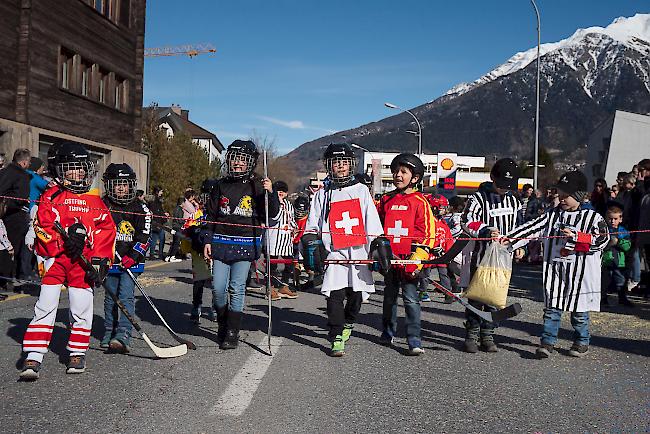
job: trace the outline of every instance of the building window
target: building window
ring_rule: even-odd
[[[59,84],[61,88],[69,90],[72,86],[73,78],[73,62],[74,54],[71,52],[61,47],[59,57]]]
[[[81,69],[81,73],[80,92],[82,96],[91,97],[92,85],[92,77],[93,65],[87,62],[83,61],[82,60],[80,68]]]
[[[99,13],[114,23],[122,26],[129,27],[130,21],[130,0],[84,0],[85,3],[94,9]]]
[[[110,73],[102,68],[98,68],[97,76],[98,90],[97,96],[100,103],[107,104],[107,95],[109,87],[109,81]]]
[[[119,110],[123,111],[127,111],[128,107],[128,81],[117,76],[115,78],[114,103],[114,107]]]

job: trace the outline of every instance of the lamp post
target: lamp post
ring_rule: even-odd
[[[538,38],[537,47],[537,67],[536,90],[536,101],[535,134],[534,157],[534,161],[533,182],[535,191],[538,187],[538,178],[539,156],[539,116],[540,108],[539,104],[540,92],[540,49],[541,41],[540,18],[539,10],[534,0],[531,0],[537,19],[537,34]]]
[[[418,128],[418,133],[416,134],[418,137],[418,156],[421,160],[422,156],[422,132],[421,125],[418,119],[410,110],[406,110],[394,104],[388,102],[384,102],[385,107],[392,109],[398,109],[403,111],[407,113],[412,116],[416,123]]]

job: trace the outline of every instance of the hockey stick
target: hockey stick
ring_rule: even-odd
[[[184,344],[173,347],[168,347],[164,348],[156,346],[149,338],[135,319],[130,314],[126,308],[116,295],[105,285],[103,285],[104,289],[110,296],[127,319],[133,326],[157,357],[162,358],[170,358],[182,356],[187,353],[187,345]],[[65,241],[68,236],[64,229],[59,222],[55,222],[54,227],[60,234]],[[93,265],[82,254],[79,258],[85,269],[89,269]]]
[[[269,214],[268,210],[269,202],[269,193],[265,188],[265,218],[266,232],[265,236],[267,260],[265,261],[266,275],[266,288],[268,303],[268,319],[267,336],[269,355],[272,355],[271,345],[272,323],[272,308],[271,285],[271,273],[270,250],[270,240],[268,235],[269,221]],[[264,178],[268,179],[267,153],[266,149],[264,149],[263,154]]]
[[[519,314],[522,310],[520,303],[515,303],[504,308],[493,312],[489,312],[483,311],[473,306],[467,301],[458,295],[450,291],[439,283],[432,279],[427,279],[428,282],[432,283],[437,290],[455,299],[463,306],[486,321],[491,322],[496,322],[511,318]]]
[[[178,335],[169,325],[164,318],[155,305],[153,301],[145,291],[131,271],[127,268],[124,269],[134,282],[136,286],[155,312],[172,337],[178,342],[187,345],[188,349],[196,350],[196,345],[192,342]],[[118,252],[115,252],[116,257],[121,261],[122,259]]]

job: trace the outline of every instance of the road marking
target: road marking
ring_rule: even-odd
[[[256,351],[250,356],[241,369],[235,376],[217,402],[209,412],[213,415],[222,415],[238,417],[244,413],[250,404],[254,395],[280,347],[283,338],[272,338],[272,356]],[[257,345],[260,348],[267,348],[267,338],[265,335]]]
[[[8,302],[14,300],[21,299],[19,298],[29,297],[29,295],[27,294],[14,294],[10,295],[5,299],[1,301],[0,302],[0,303],[4,302]]]
[[[169,265],[169,263],[163,261],[163,262],[151,264],[152,265],[146,265],[145,270],[155,268],[166,265]]]

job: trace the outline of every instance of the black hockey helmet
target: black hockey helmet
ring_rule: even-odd
[[[339,144],[331,143],[326,149],[323,156],[323,162],[330,179],[337,184],[346,184],[354,179],[356,168],[356,157],[351,147],[347,144]],[[342,176],[338,176],[334,171],[334,164],[348,164],[349,170],[348,175]]]
[[[82,144],[74,142],[61,142],[50,147],[47,158],[48,162],[48,171],[58,184],[64,188],[74,193],[79,194],[84,193],[89,191],[96,173],[95,165],[90,156],[89,152]]]
[[[229,177],[236,178],[242,178],[250,176],[254,171],[259,155],[256,145],[251,140],[235,140],[227,147],[225,158],[225,172]],[[234,170],[233,165],[245,163],[246,167],[244,168],[239,167],[238,170]]]
[[[137,178],[135,173],[131,167],[125,163],[111,163],[106,169],[102,177],[106,194],[113,203],[120,204],[127,204],[135,199],[137,190]],[[119,188],[126,185],[127,189]]]
[[[215,179],[205,179],[201,184],[199,200],[204,204],[208,201],[210,196],[218,181]]]
[[[408,167],[412,174],[413,179],[416,175],[418,178],[417,182],[411,181],[411,184],[416,184],[422,181],[424,176],[425,168],[423,163],[420,158],[413,154],[409,153],[402,153],[395,156],[390,165],[391,173],[396,173],[400,166]]]
[[[310,208],[310,203],[309,198],[303,195],[299,195],[293,202],[295,217],[300,219],[308,215]]]

